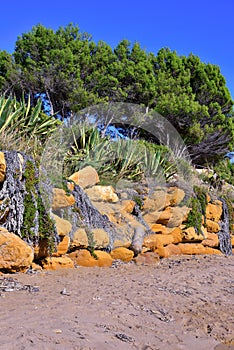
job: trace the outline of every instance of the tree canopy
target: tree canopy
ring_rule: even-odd
[[[5,51],[0,51],[0,91],[7,96],[14,95],[19,101],[23,95],[30,96],[33,105],[37,105],[37,99],[41,97],[45,111],[62,119],[67,118],[85,107],[106,101],[124,102],[140,104],[161,114],[171,122],[182,136],[189,149],[194,161],[200,163],[213,160],[223,154],[234,146],[233,102],[224,77],[217,65],[203,63],[198,56],[191,54],[187,57],[181,56],[167,48],[162,48],[157,54],[149,53],[142,49],[139,43],[132,44],[127,40],[122,40],[114,49],[102,41],[95,43],[87,33],[81,33],[77,26],[70,24],[55,31],[39,24],[17,38],[15,52],[11,55]]]

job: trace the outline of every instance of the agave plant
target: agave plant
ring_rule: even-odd
[[[27,136],[31,138],[35,137],[39,137],[44,138],[50,135],[57,127],[60,122],[55,118],[42,113],[41,109],[42,105],[42,101],[38,100],[35,108],[31,108],[30,97],[28,97],[27,103],[24,98],[18,103],[15,98],[9,98],[5,99],[2,95],[0,98],[0,132],[13,132],[17,131],[18,136]]]
[[[142,155],[140,151],[139,144],[137,140],[125,139],[119,139],[116,141],[112,142],[112,157],[113,167],[115,172],[115,176],[120,179],[125,178],[134,179],[141,175],[142,175],[143,171],[141,166],[142,162]]]
[[[169,153],[165,149],[161,150],[159,146],[137,140],[125,139],[120,139],[114,140],[109,137],[102,137],[97,127],[83,124],[77,124],[68,132],[72,132],[72,143],[69,150],[66,155],[65,159],[66,163],[66,174],[76,171],[88,165],[92,166],[98,171],[100,178],[111,178],[114,182],[124,178],[131,180],[137,180],[144,175],[159,180],[168,180],[175,172],[175,164],[168,161]]]

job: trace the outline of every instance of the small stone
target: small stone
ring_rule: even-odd
[[[97,172],[92,166],[88,166],[71,175],[69,178],[71,180],[76,184],[83,188],[83,189],[96,185],[99,181],[99,177]],[[74,184],[70,183],[68,183],[68,188],[71,190],[75,189],[74,188]]]
[[[87,189],[85,191],[91,200],[92,201],[97,202],[102,201],[111,203],[115,203],[119,201],[119,199],[113,187],[111,186],[105,186],[97,185]]]
[[[62,295],[70,296],[71,294],[68,292],[67,291],[65,287],[60,293]]]

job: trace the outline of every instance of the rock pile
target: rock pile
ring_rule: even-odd
[[[217,199],[212,199],[207,195],[205,214],[200,230],[192,226],[188,226],[187,221],[191,208],[186,200],[186,194],[183,189],[176,187],[164,187],[156,186],[150,190],[139,184],[116,190],[111,186],[104,186],[99,184],[99,178],[95,169],[89,166],[70,176],[67,190],[55,187],[52,192],[51,215],[56,230],[57,244],[55,251],[50,251],[48,238],[41,238],[33,243],[19,237],[16,232],[9,232],[6,228],[7,215],[0,214],[0,271],[7,272],[25,272],[35,262],[45,269],[72,268],[77,265],[86,266],[111,267],[115,261],[129,262],[134,261],[138,264],[158,264],[159,259],[168,257],[172,255],[190,254],[222,254],[220,250],[219,233],[221,229],[223,209],[223,202]],[[7,167],[4,154],[0,151],[0,184],[2,188],[6,177]],[[0,210],[2,202],[4,204],[5,198],[0,198]],[[231,237],[233,247],[234,245],[234,237]],[[23,176],[20,172],[16,176]],[[83,214],[87,212],[87,216]],[[22,223],[22,227],[26,224]]]

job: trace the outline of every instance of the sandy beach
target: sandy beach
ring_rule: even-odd
[[[138,266],[132,262],[125,264],[117,261],[112,268],[90,268],[80,267],[55,271],[32,271],[24,274],[0,275],[0,330],[0,350],[21,350],[25,349],[50,350],[101,350],[124,349],[155,350],[159,349],[176,350],[184,349],[215,350],[234,349],[234,257],[214,256],[182,256],[160,260],[158,265]]]

